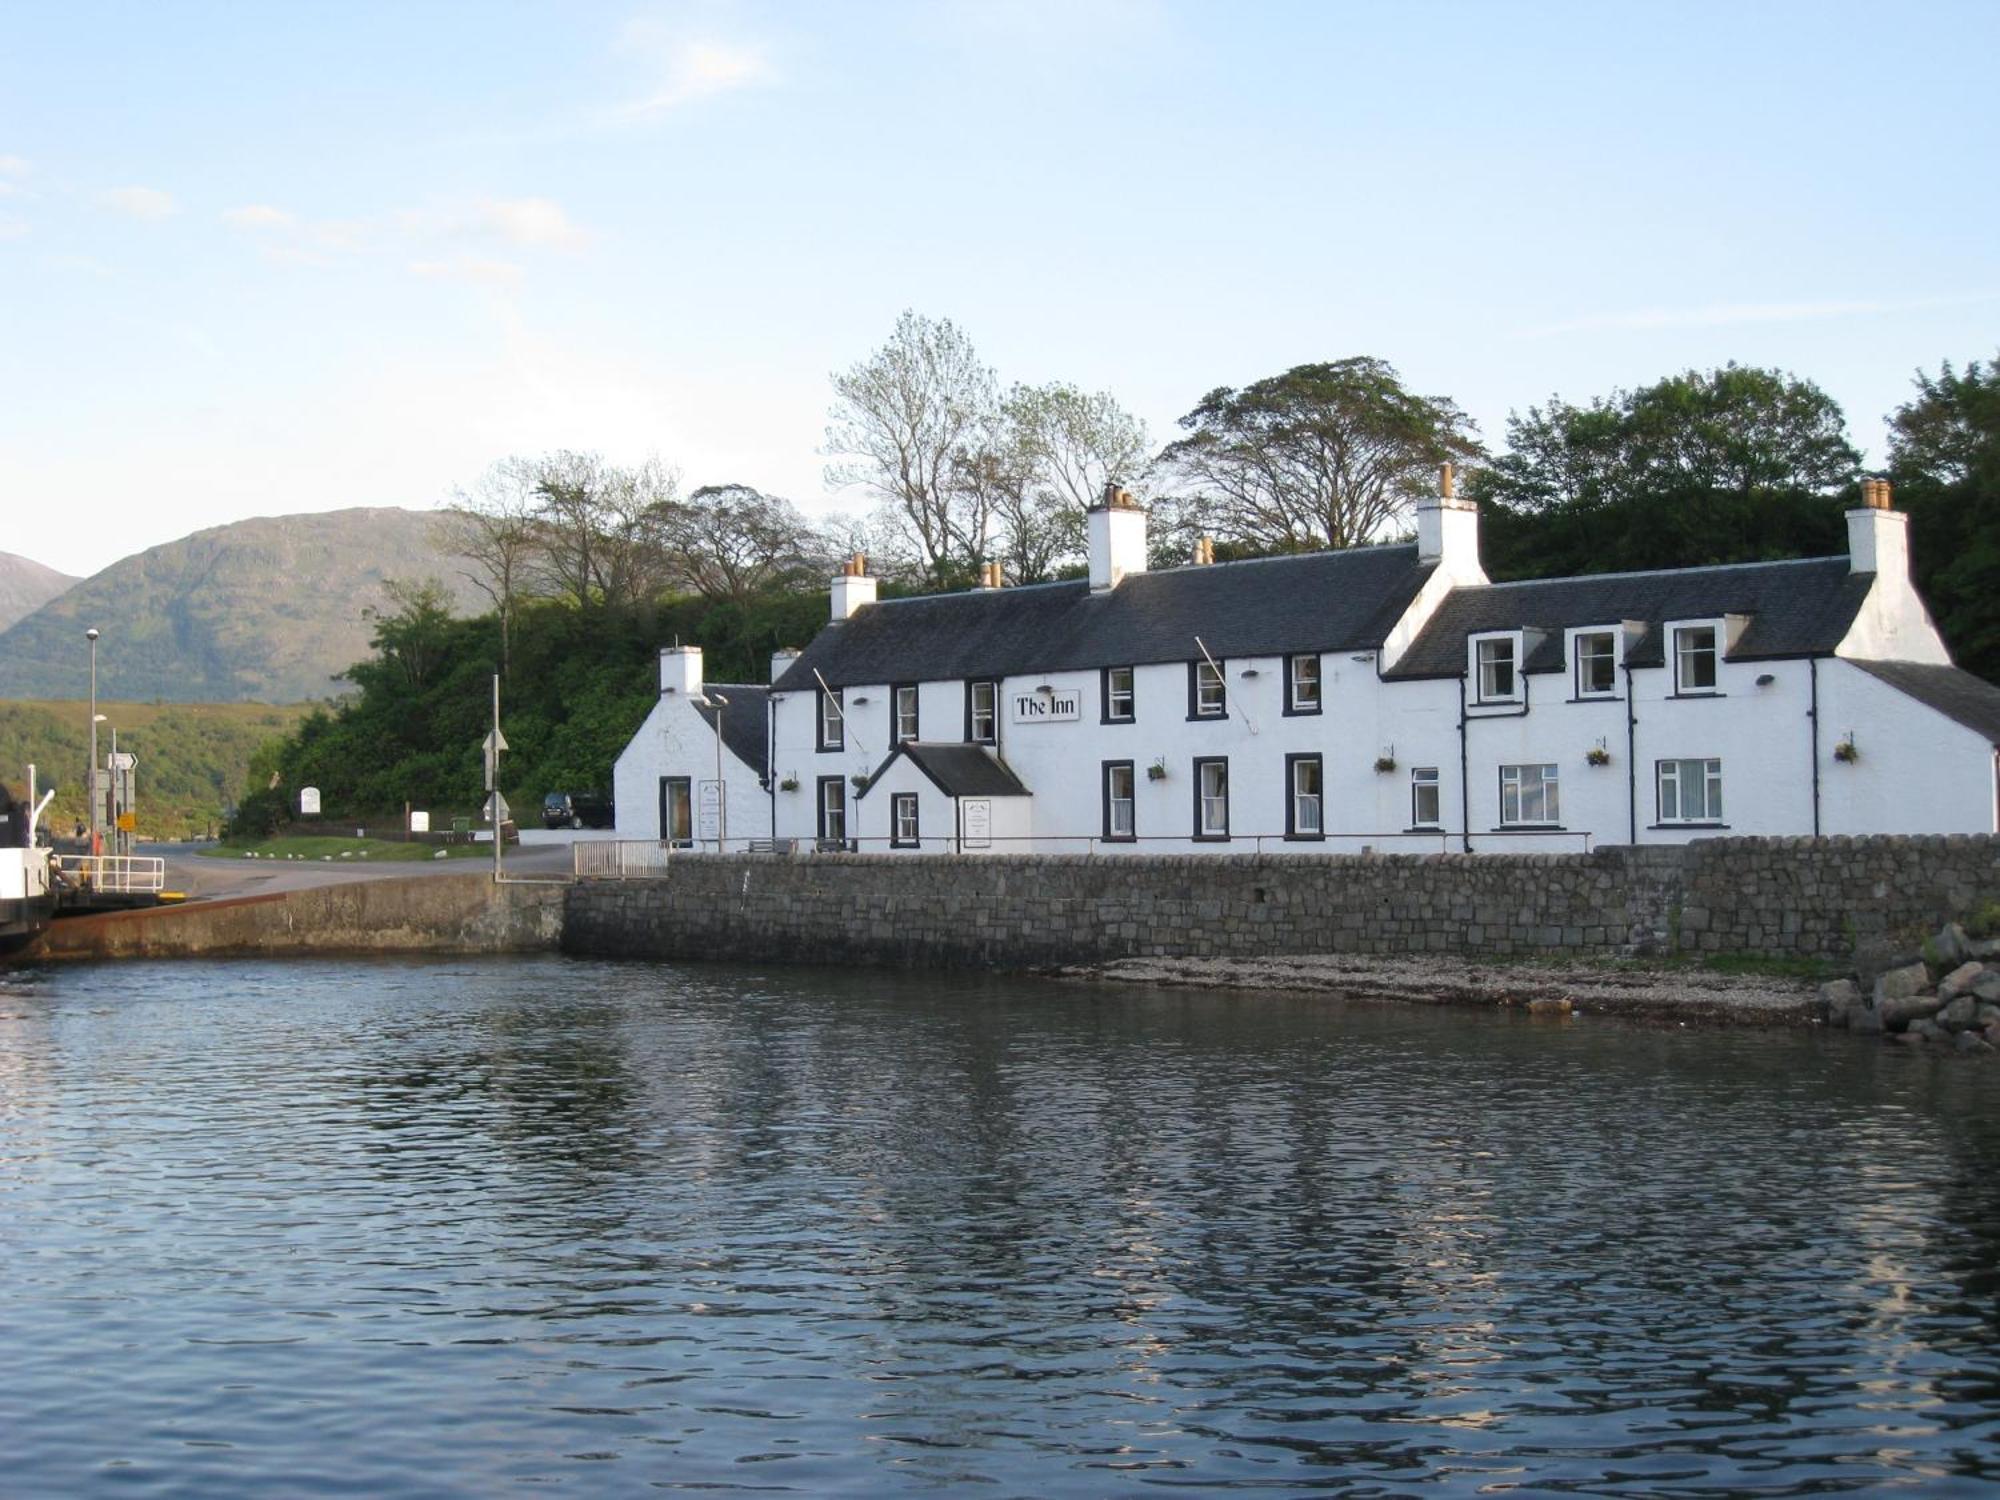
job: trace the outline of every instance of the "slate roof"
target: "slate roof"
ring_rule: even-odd
[[[728,750],[757,773],[761,782],[769,779],[768,713],[767,708],[770,689],[764,685],[704,684],[704,692],[712,691],[727,701],[727,707],[721,711],[723,741]],[[712,731],[719,710],[697,699],[690,699],[696,711]]]
[[[1851,664],[2000,746],[2000,687],[1953,666],[1885,661],[1855,661]]]
[[[974,744],[907,741],[900,743],[869,780],[859,795],[866,796],[899,756],[907,757],[948,797],[1030,796],[1014,772],[990,750]]]
[[[1873,583],[1873,574],[1853,574],[1848,556],[1829,558],[1525,581],[1453,589],[1387,678],[1394,679],[1460,677],[1467,671],[1467,637],[1480,632],[1517,629],[1546,632],[1529,644],[1523,669],[1530,673],[1562,670],[1565,629],[1639,621],[1647,627],[1628,653],[1627,665],[1653,668],[1664,664],[1663,622],[1739,614],[1751,617],[1728,659],[1755,660],[1831,653],[1844,638]]]
[[[825,628],[775,686],[779,691],[811,689],[816,668],[831,687],[952,680],[1188,660],[1198,657],[1197,634],[1216,658],[1378,648],[1431,572],[1411,544],[1293,555],[1127,575],[1114,590],[1094,595],[1084,580],[882,601]]]

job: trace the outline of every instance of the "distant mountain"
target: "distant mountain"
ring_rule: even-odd
[[[77,582],[76,578],[21,556],[0,552],[0,632],[4,630],[58,596]]]
[[[93,625],[103,633],[98,644],[98,698],[141,701],[290,703],[329,696],[343,690],[333,676],[367,655],[370,626],[362,611],[383,605],[382,581],[436,576],[451,590],[461,611],[481,607],[457,560],[439,550],[434,539],[437,515],[392,508],[368,508],[247,520],[202,531],[129,557],[79,583],[0,633],[0,698],[79,700],[88,694],[89,652],[84,631]]]

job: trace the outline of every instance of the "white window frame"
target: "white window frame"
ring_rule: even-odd
[[[1104,717],[1106,722],[1134,722],[1136,705],[1136,668],[1129,666],[1117,667],[1106,668]],[[1119,681],[1122,673],[1122,688]]]
[[[1723,818],[1722,773],[1720,757],[1663,758],[1656,763],[1656,806],[1659,824],[1721,826]],[[1688,812],[1688,795],[1691,785],[1701,800],[1697,813]],[[1669,812],[1670,794],[1673,811]]]
[[[1316,714],[1322,711],[1323,701],[1321,659],[1317,653],[1306,653],[1288,657],[1286,712],[1293,714]],[[1302,688],[1309,689],[1310,697],[1301,692]]]
[[[1195,771],[1196,837],[1205,840],[1226,840],[1229,836],[1229,768],[1227,757],[1197,757]],[[1212,774],[1216,777],[1217,791],[1210,791]]]
[[[977,679],[968,683],[968,730],[971,743],[993,745],[998,743],[999,704],[999,684],[993,679]],[[985,703],[983,709],[979,700],[984,689]],[[981,733],[982,720],[986,729]]]
[[[1289,800],[1288,837],[1306,839],[1319,839],[1325,836],[1324,809],[1324,770],[1322,757],[1318,754],[1301,754],[1288,758],[1290,767],[1288,793]],[[1315,786],[1309,791],[1300,789],[1301,773],[1309,770]]]
[[[1411,825],[1415,830],[1442,829],[1441,781],[1438,767],[1412,767],[1410,775],[1411,793]],[[1426,792],[1431,805],[1429,817],[1424,816],[1423,804]]]
[[[821,689],[818,697],[819,729],[818,749],[822,751],[836,751],[844,749],[844,689]]]
[[[1476,703],[1520,703],[1522,695],[1522,642],[1518,632],[1474,637],[1470,648]],[[1494,669],[1500,666],[1499,649],[1504,647],[1508,686],[1503,692],[1493,685]]]
[[[1195,689],[1192,717],[1204,719],[1227,717],[1227,695],[1226,682],[1221,663],[1212,663],[1205,657],[1193,663]]]
[[[916,685],[906,684],[892,688],[892,716],[894,720],[895,744],[915,740],[919,737],[920,721],[920,691]],[[906,732],[904,707],[905,695],[908,695],[908,727]]]
[[[891,794],[891,842],[894,847],[914,848],[920,846],[919,821],[919,796],[914,791]],[[907,826],[904,820],[907,809]]]
[[[1691,623],[1673,626],[1670,631],[1671,661],[1675,695],[1680,696],[1704,696],[1720,692],[1720,667],[1722,659],[1724,631],[1720,623]],[[1710,680],[1707,684],[1691,683],[1688,678],[1690,665],[1706,657]],[[1692,639],[1706,633],[1709,643],[1705,649],[1692,644]]]
[[[1136,840],[1136,770],[1133,761],[1107,762],[1103,768],[1106,840],[1124,842]],[[1121,778],[1124,784],[1122,797],[1117,784]],[[1121,808],[1123,813],[1123,827],[1120,816]]]
[[[1614,628],[1576,630],[1571,637],[1571,657],[1573,664],[1573,693],[1579,699],[1607,699],[1617,697],[1618,644],[1620,632]],[[1593,688],[1587,682],[1585,672],[1585,643],[1602,640],[1608,648],[1604,658],[1610,662],[1609,682],[1603,688]]]
[[[1500,766],[1500,824],[1502,828],[1560,826],[1559,767],[1556,763],[1522,763]],[[1531,799],[1539,799],[1539,816],[1528,816]]]

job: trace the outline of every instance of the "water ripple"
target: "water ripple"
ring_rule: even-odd
[[[1649,1495],[1978,1487],[2000,1478],[2000,1071],[1805,1035],[1680,1034],[1286,999],[1087,991],[974,979],[544,962],[135,966],[10,976],[0,1008],[0,1403],[11,1493],[476,1495],[549,1484],[597,1495],[684,1489],[820,1494],[924,1493],[962,1484],[1046,1500],[1131,1491],[1404,1494],[1417,1489]]]

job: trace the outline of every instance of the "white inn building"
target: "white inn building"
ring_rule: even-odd
[[[1955,668],[1910,579],[1906,517],[1891,509],[1886,481],[1866,481],[1863,507],[1848,513],[1847,556],[1493,585],[1480,566],[1477,508],[1452,496],[1448,470],[1441,495],[1419,506],[1417,543],[1147,571],[1146,514],[1118,491],[1089,513],[1088,579],[936,595],[881,602],[859,556],[832,583],[832,621],[803,653],[780,653],[769,688],[704,684],[697,647],[661,652],[661,700],[617,762],[619,834],[691,849],[838,849],[877,853],[1159,853],[1201,851],[1559,852],[1710,837],[1995,832],[2000,689]]]

